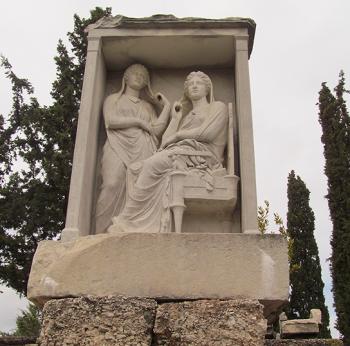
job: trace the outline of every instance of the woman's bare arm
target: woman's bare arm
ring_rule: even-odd
[[[166,97],[162,94],[157,92],[156,99],[160,107],[162,107],[162,111],[157,120],[153,123],[151,127],[152,127],[154,133],[157,137],[161,137],[161,136],[164,132],[169,120],[170,110],[170,104]]]
[[[175,102],[172,108],[171,113],[171,121],[164,134],[163,134],[161,147],[164,147],[166,143],[170,140],[175,136],[179,126],[179,124],[182,118],[182,106],[180,102]]]
[[[110,129],[115,130],[128,128],[133,127],[138,127],[146,131],[151,133],[153,131],[152,130],[149,124],[143,120],[135,118],[129,117],[120,116],[116,117],[112,120],[106,125],[107,129]]]
[[[201,142],[208,143],[212,142],[218,135],[222,130],[223,127],[227,126],[228,114],[226,105],[221,102],[216,102],[212,109],[212,113],[208,114],[208,118],[204,121],[202,125],[196,128],[185,130],[180,130],[172,134],[164,140],[162,142],[162,147],[165,147],[172,143],[187,139],[193,139]]]

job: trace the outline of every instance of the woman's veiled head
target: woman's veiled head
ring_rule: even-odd
[[[140,64],[132,64],[125,70],[123,75],[121,88],[118,92],[118,98],[124,93],[127,85],[132,88],[140,90],[140,98],[152,104],[156,104],[156,100],[151,87],[150,75],[148,69],[144,65]],[[134,86],[130,85],[135,82]]]
[[[127,85],[134,86],[137,88],[143,88],[148,85],[149,85],[150,81],[150,78],[149,73],[145,66],[144,66],[140,64],[133,64],[126,69],[124,73],[124,79]]]

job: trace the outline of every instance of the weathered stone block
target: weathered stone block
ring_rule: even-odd
[[[180,303],[165,303],[158,306],[154,331],[154,345],[213,345],[258,346],[264,344],[264,338],[266,330],[266,321],[263,316],[263,308],[258,301],[241,299],[243,300],[230,300],[226,301],[214,300],[210,300],[188,301]]]
[[[240,298],[259,299],[264,304],[266,317],[279,308],[288,299],[288,263],[286,243],[282,237],[277,235],[218,234],[197,234],[155,233],[151,234],[139,233],[123,233],[119,234],[106,234],[83,237],[71,242],[44,241],[40,243],[34,258],[28,286],[28,298],[40,305],[53,298],[76,297],[87,295],[103,296],[118,295],[153,298],[158,300],[223,299]]]
[[[288,320],[284,312],[280,316],[280,332],[282,338],[291,339],[297,338],[301,336],[317,336],[319,332],[319,326],[322,320],[321,310],[317,309],[311,309],[310,314],[310,319],[298,319]]]
[[[103,346],[112,345],[134,346],[135,345],[150,345],[156,310],[156,301],[148,299],[117,297],[95,297],[90,296],[79,298],[70,298],[55,300],[51,300],[45,304],[43,312],[43,321],[41,333],[39,340],[40,346],[59,345],[99,345]]]
[[[306,320],[300,319],[302,320],[294,320],[286,321],[281,323],[281,333],[283,337],[288,336],[290,336],[302,334],[316,334],[316,336],[319,332],[319,327],[317,323],[311,320],[307,319]]]

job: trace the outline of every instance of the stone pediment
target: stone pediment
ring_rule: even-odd
[[[88,26],[86,30],[88,32],[95,29],[130,28],[134,28],[141,29],[146,27],[151,28],[201,28],[199,29],[208,28],[206,29],[215,28],[244,28],[248,29],[249,39],[248,47],[249,49],[249,57],[252,51],[255,33],[256,24],[251,18],[229,17],[222,19],[212,19],[193,17],[178,18],[173,15],[157,14],[149,17],[137,18],[128,17],[121,15],[103,17],[95,23]]]

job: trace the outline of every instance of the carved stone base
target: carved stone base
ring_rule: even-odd
[[[204,300],[157,304],[155,300],[142,298],[110,297],[97,297],[90,296],[86,297],[52,300],[46,303],[43,312],[43,323],[39,342],[40,346],[59,345],[118,345],[122,346],[135,345],[208,345],[263,346],[266,329],[266,321],[263,316],[263,306],[256,301],[244,299],[240,300]]]
[[[319,333],[319,327],[321,324],[321,310],[317,309],[311,309],[310,314],[310,319],[300,319],[288,320],[284,313],[280,315],[280,330],[281,338],[288,339],[300,338],[300,336],[308,337],[309,338],[313,336],[316,337]]]
[[[283,238],[277,235],[216,234],[134,233],[119,233],[82,237],[70,242],[44,241],[40,243],[34,257],[28,287],[28,298],[40,305],[53,298],[77,297],[89,295],[100,296],[118,295],[142,297],[165,301],[203,299],[234,299],[238,298],[257,299],[264,305],[265,318],[271,322],[288,298],[288,268],[287,245]]]

